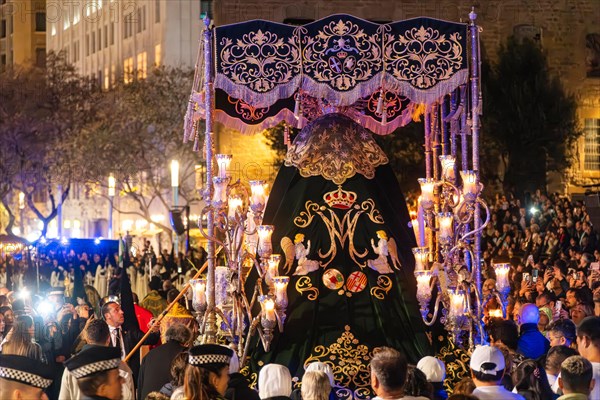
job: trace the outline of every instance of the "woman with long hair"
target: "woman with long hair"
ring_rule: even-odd
[[[233,351],[223,346],[210,344],[205,344],[192,347],[189,352],[184,378],[184,392],[186,400],[222,400],[227,388],[229,377],[228,373],[230,360],[233,355]]]
[[[27,315],[21,315],[16,318],[13,328],[7,333],[6,341],[2,347],[2,354],[7,355],[17,355],[27,357],[39,361],[43,361],[41,346],[33,341],[35,331],[33,318]]]
[[[514,391],[521,395],[527,400],[551,400],[557,397],[552,391],[545,371],[535,360],[527,359],[520,363],[516,368],[512,375],[514,386]]]

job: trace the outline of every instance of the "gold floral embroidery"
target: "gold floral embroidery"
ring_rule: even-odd
[[[303,177],[320,176],[339,185],[358,173],[369,179],[374,178],[376,168],[381,165],[389,163],[385,154],[376,143],[369,132],[349,118],[340,114],[328,114],[317,119],[300,132],[288,150],[285,160],[285,166],[295,166]]]
[[[459,32],[452,33],[449,37],[430,27],[421,26],[420,28],[412,28],[397,37],[391,34],[385,34],[386,47],[385,45],[386,71],[399,80],[408,82],[415,87],[421,89],[427,89],[433,87],[439,82],[451,78],[456,72],[460,70],[463,62],[463,49],[461,43],[462,37]]]
[[[302,276],[296,283],[295,287],[298,292],[302,295],[306,292],[310,292],[311,293],[307,296],[308,300],[313,301],[317,299],[319,294],[319,290],[315,287],[313,287],[310,277],[306,276]]]
[[[370,361],[372,357],[372,353],[367,346],[359,343],[358,339],[352,334],[350,326],[345,326],[345,330],[340,337],[336,341],[327,347],[323,345],[316,346],[311,354],[304,363],[305,367],[312,362],[319,361],[328,364],[331,368],[337,385],[346,388],[355,388],[353,392],[353,398],[362,399],[371,394],[370,381],[370,375],[368,367]],[[350,389],[344,389],[346,392]],[[341,392],[338,394],[345,394]]]
[[[246,102],[240,99],[235,99],[228,95],[228,102],[234,105],[237,116],[238,115],[242,118],[247,121],[254,121],[259,120],[264,117],[265,114],[268,113],[270,107],[266,107],[260,108],[252,106]]]
[[[438,358],[445,362],[447,374],[443,385],[450,395],[451,394],[455,385],[465,377],[469,376],[468,374],[470,357],[464,350],[456,346],[452,340],[453,339],[447,338],[448,342],[446,346],[442,347],[437,354],[437,358]],[[446,338],[440,336],[437,340],[442,341],[446,340]]]
[[[372,296],[380,300],[383,300],[392,287],[392,280],[388,276],[384,275],[379,275],[377,282],[378,286],[371,288],[370,292]]]

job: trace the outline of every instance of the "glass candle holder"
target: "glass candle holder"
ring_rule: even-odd
[[[454,182],[456,178],[454,169],[455,167],[455,157],[451,155],[440,155],[439,158],[441,164],[442,170],[442,175],[445,180],[452,182]]]
[[[249,182],[251,189],[250,203],[250,207],[254,213],[259,213],[263,211],[266,202],[265,185],[266,187],[265,181],[261,180],[251,180]]]
[[[200,279],[196,279],[190,280],[190,284],[193,292],[192,303],[193,308],[198,312],[201,312],[205,310],[207,306],[206,299],[206,279],[202,278]]]
[[[453,228],[454,218],[453,214],[448,212],[438,213],[437,217],[438,221],[439,230],[438,237],[439,242],[444,245],[450,244],[452,240],[453,236]]]
[[[272,253],[272,248],[271,237],[274,229],[274,225],[260,225],[257,227],[258,239],[258,253],[260,257],[265,258],[269,257]]]
[[[425,211],[429,211],[433,208],[434,202],[434,191],[435,183],[432,178],[419,178],[418,181],[420,185],[421,189],[421,206]]]
[[[412,249],[413,254],[415,258],[415,271],[421,271],[426,270],[428,256],[429,254],[429,249],[426,247],[416,247]]]
[[[280,309],[285,310],[288,304],[287,292],[287,288],[289,281],[289,277],[285,276],[273,276],[273,282],[275,294],[275,300],[277,308]]]
[[[232,159],[232,155],[228,154],[216,154],[215,156],[218,167],[219,172],[218,176],[222,178],[228,177],[227,176],[227,171],[229,168]]]

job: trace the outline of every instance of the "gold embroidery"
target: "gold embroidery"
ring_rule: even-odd
[[[249,382],[249,387],[254,389],[257,387],[258,375],[257,373],[251,373],[250,370],[250,366],[248,365],[240,369],[240,373],[246,377]],[[259,364],[260,366],[260,361]]]
[[[372,296],[380,300],[383,300],[392,287],[392,280],[388,276],[384,275],[379,275],[377,282],[378,286],[371,288],[370,292]]]
[[[455,385],[465,377],[469,376],[468,374],[470,357],[465,351],[455,345],[452,339],[448,338],[448,344],[440,349],[437,358],[438,358],[445,362],[447,374],[443,385],[450,395],[451,394]],[[447,339],[440,336],[438,340],[442,341]]]
[[[451,78],[461,67],[463,60],[463,49],[461,43],[462,36],[457,32],[452,33],[448,38],[437,30],[421,26],[419,29],[411,28],[397,38],[389,33],[385,35],[386,44],[385,48],[386,66],[386,71],[401,81],[407,81],[416,88],[423,89],[429,89],[444,80]]]
[[[347,388],[351,387],[356,388],[353,393],[354,398],[368,398],[365,396],[371,394],[370,381],[370,375],[368,367],[370,361],[372,357],[372,353],[366,345],[361,345],[352,333],[350,326],[345,326],[345,333],[333,343],[327,347],[322,345],[316,346],[311,354],[304,363],[305,368],[312,362],[319,361],[327,364],[331,367],[336,383],[340,386]]]
[[[296,283],[295,287],[298,292],[302,295],[306,292],[312,292],[307,296],[308,300],[313,301],[317,299],[319,294],[319,290],[315,287],[313,287],[310,277],[306,276],[302,276]]]
[[[261,108],[252,106],[243,100],[239,99],[232,98],[231,96],[228,96],[228,102],[234,105],[236,114],[240,116],[243,119],[249,121],[255,121],[259,120],[264,117],[266,113],[268,113],[270,107],[265,107]]]
[[[314,121],[306,128],[301,131],[289,148],[285,160],[285,165],[297,167],[302,177],[320,176],[341,186],[345,181],[358,173],[369,179],[373,179],[375,175],[375,169],[379,166],[388,163],[388,159],[381,149],[376,143],[369,132],[347,117],[340,114],[328,114]]]

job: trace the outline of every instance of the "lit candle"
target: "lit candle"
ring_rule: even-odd
[[[260,302],[262,307],[262,316],[267,320],[271,321],[275,321],[276,319],[275,308],[275,303],[272,298],[271,296],[261,296]]]
[[[412,249],[415,259],[415,271],[422,271],[426,269],[427,257],[428,257],[429,249],[426,247],[417,247]]]
[[[465,312],[465,296],[463,291],[459,290],[453,291],[449,291],[450,301],[450,308],[449,312],[451,316],[462,316]]]
[[[511,265],[507,263],[500,263],[498,264],[494,264],[494,268],[496,276],[496,289],[501,293],[505,291],[510,289],[510,286],[508,277]]]
[[[421,187],[421,205],[424,210],[428,211],[432,209],[434,204],[434,188],[435,184],[433,179],[429,178],[419,178],[418,181]]]
[[[193,290],[193,294],[192,305],[196,311],[200,311],[206,304],[206,279],[195,279],[190,281]]]
[[[227,201],[227,186],[229,182],[230,178],[226,177],[213,177],[214,190],[213,199],[213,203],[218,206],[224,206]]]
[[[467,200],[474,200],[477,195],[479,190],[479,186],[477,180],[477,176],[475,172],[471,170],[465,170],[460,172],[463,182],[463,194]]]
[[[455,174],[454,170],[455,164],[455,157],[451,155],[441,155],[439,157],[441,164],[442,168],[442,172],[443,178],[449,181],[453,182],[455,179]]]
[[[280,309],[284,309],[287,305],[287,286],[289,282],[289,277],[285,276],[274,276],[273,280],[275,291],[276,300],[276,304]]]
[[[243,200],[241,196],[242,195],[231,195],[228,199],[228,218],[231,219],[235,219],[236,213],[237,212],[239,213],[243,204]]]
[[[430,282],[432,275],[432,271],[415,271],[415,275],[417,280],[417,298],[423,298],[427,299],[431,297]]]
[[[253,180],[249,182],[251,189],[251,194],[250,203],[251,209],[255,212],[261,212],[264,208],[266,202],[265,189],[265,182],[261,180]]]
[[[271,236],[274,229],[274,225],[260,225],[257,227],[258,239],[258,252],[259,256],[264,257],[268,257],[271,255],[272,251]]]
[[[227,171],[229,168],[232,159],[232,155],[228,154],[216,154],[216,160],[218,165],[219,173],[218,177],[225,178],[227,175]]]
[[[281,259],[281,255],[277,254],[273,254],[269,257],[268,264],[268,271],[267,271],[270,277],[273,278],[279,275],[278,268]]]
[[[443,213],[439,213],[438,216],[439,232],[439,236],[438,238],[441,244],[447,244],[451,242],[453,235],[453,214],[448,212]]]

